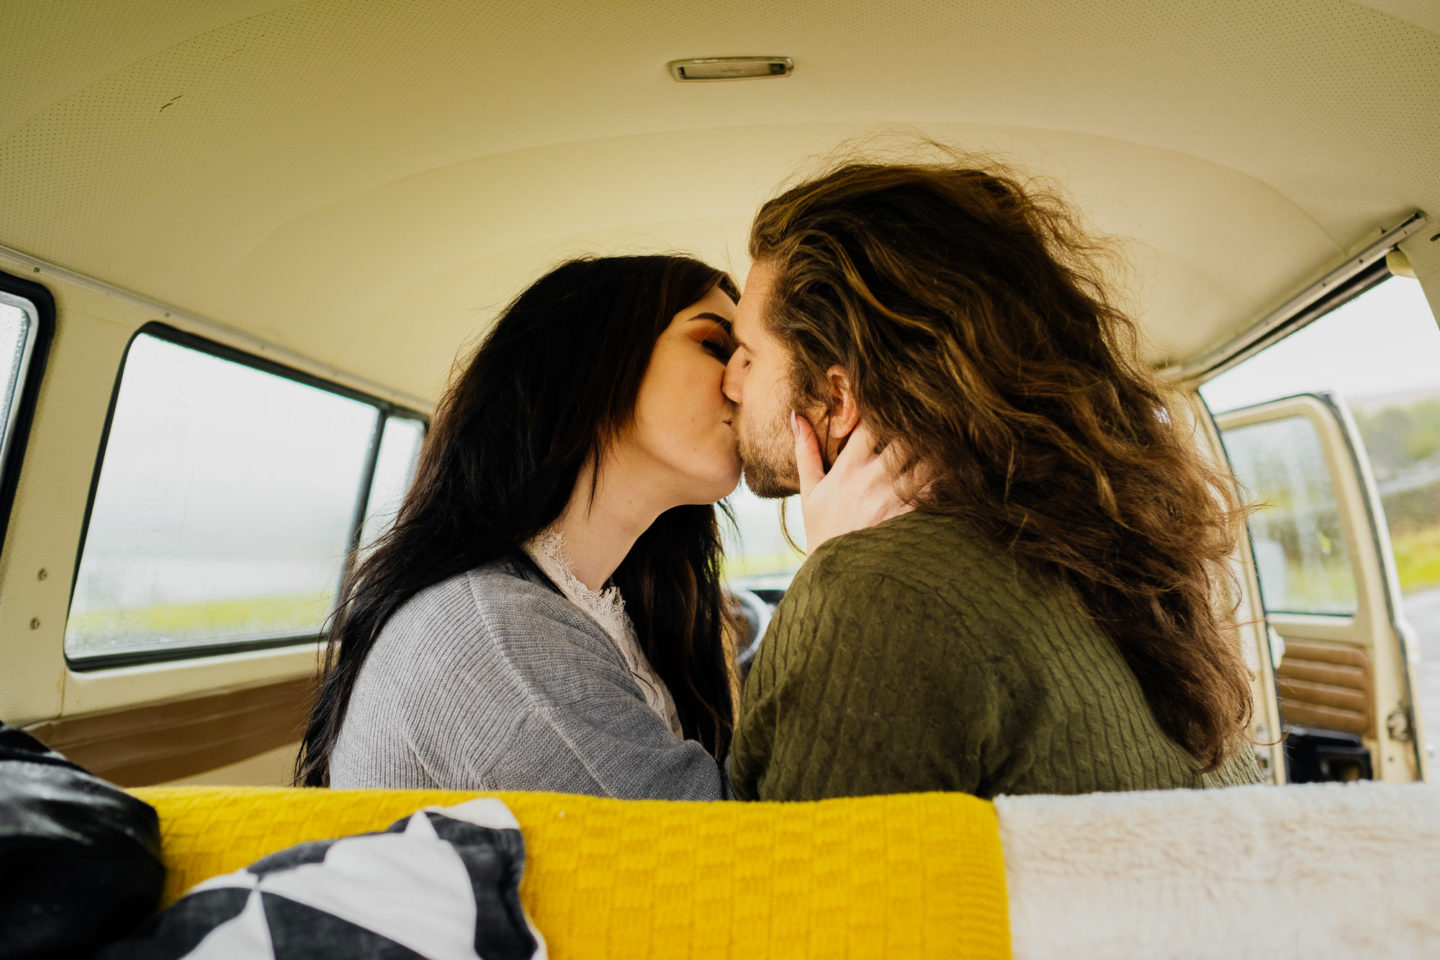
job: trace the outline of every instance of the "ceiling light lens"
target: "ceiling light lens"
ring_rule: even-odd
[[[671,75],[678,81],[735,80],[789,76],[793,69],[793,61],[787,57],[725,57],[721,58],[697,58],[671,61],[668,65]]]

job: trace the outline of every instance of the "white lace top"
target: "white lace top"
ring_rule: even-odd
[[[669,727],[677,737],[683,737],[683,732],[671,694],[642,651],[633,624],[628,615],[618,588],[610,584],[600,591],[591,590],[575,576],[565,555],[563,534],[553,529],[544,531],[523,545],[526,552],[572,603],[596,620],[614,641],[644,696],[646,703]]]

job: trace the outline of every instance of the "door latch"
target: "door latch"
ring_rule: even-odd
[[[1388,715],[1386,719],[1386,727],[1389,738],[1393,741],[1401,743],[1409,743],[1412,738],[1412,727],[1409,709],[1402,703],[1394,708]]]

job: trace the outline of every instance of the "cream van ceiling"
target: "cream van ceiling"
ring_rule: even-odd
[[[570,254],[687,249],[744,275],[747,218],[780,184],[847,139],[900,125],[969,149],[997,151],[1061,183],[1100,230],[1132,238],[1129,289],[1158,358],[1188,358],[1223,340],[1351,249],[1417,207],[1440,213],[1440,14],[1431,0],[1074,0],[989,3],[926,0],[530,2],[190,0],[5,0],[0,5],[0,244],[180,306],[398,389],[434,397],[455,354],[525,282]],[[664,70],[671,58],[736,54],[790,55],[796,71],[789,79],[678,85]]]

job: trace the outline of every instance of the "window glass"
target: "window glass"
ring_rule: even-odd
[[[1421,665],[1418,695],[1430,738],[1440,729],[1440,329],[1417,280],[1399,276],[1390,278],[1199,388],[1210,410],[1219,413],[1297,393],[1329,392],[1350,408],[1374,473],[1394,552],[1405,618],[1414,630]]]
[[[317,636],[331,608],[351,537],[379,411],[369,404],[143,333],[132,342],[122,375],[86,533],[64,641],[70,658],[228,642]]]
[[[407,417],[389,416],[384,426],[360,540],[362,548],[370,546],[391,525],[413,478],[425,432],[425,422]]]
[[[1223,431],[1223,440],[1232,468],[1245,489],[1246,499],[1265,505],[1250,518],[1249,526],[1264,606],[1270,612],[1334,614],[1353,614],[1356,609],[1355,581],[1339,523],[1338,509],[1318,436],[1311,422],[1301,417],[1294,417]]]
[[[724,577],[733,586],[762,591],[783,591],[805,558],[787,543],[781,525],[781,510],[785,510],[788,527],[798,543],[803,546],[803,523],[798,496],[783,500],[763,499],[753,494],[742,484],[726,501],[734,514],[735,528],[725,530],[724,544],[725,554]],[[777,600],[778,593],[761,594]]]
[[[0,292],[0,466],[7,460],[22,383],[32,346],[35,324],[33,309],[27,301]]]

